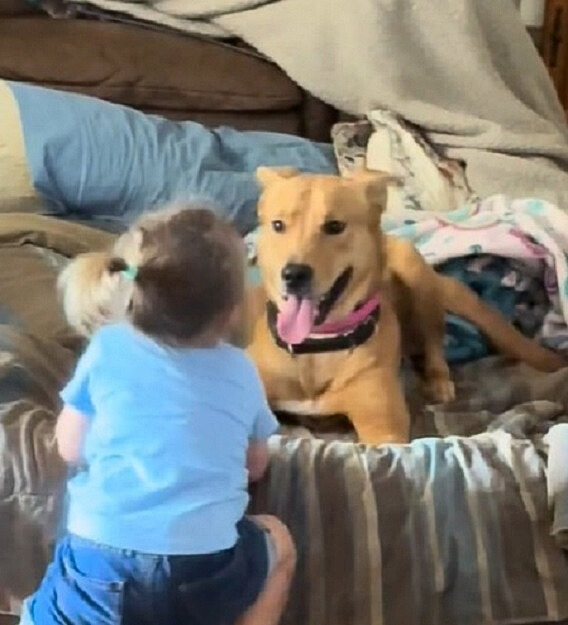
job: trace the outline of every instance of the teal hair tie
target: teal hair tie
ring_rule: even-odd
[[[134,281],[136,278],[138,274],[138,268],[135,266],[128,266],[128,267],[120,272],[122,276],[126,279],[130,281]]]

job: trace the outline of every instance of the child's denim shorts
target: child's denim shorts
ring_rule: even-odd
[[[249,519],[245,517],[238,525],[239,540],[234,548],[212,554],[192,556],[171,556],[151,555],[108,547],[69,534],[59,541],[54,556],[38,589],[24,604],[21,625],[232,625],[243,612],[255,602],[274,563],[275,553],[270,535]]]

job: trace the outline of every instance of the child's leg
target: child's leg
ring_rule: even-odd
[[[261,527],[269,531],[275,550],[276,561],[256,602],[240,617],[235,625],[278,625],[288,598],[289,591],[295,568],[296,560],[296,553],[292,538],[286,526],[275,517],[267,515],[249,517]]]

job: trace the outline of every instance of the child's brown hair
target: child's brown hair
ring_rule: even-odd
[[[137,228],[138,246],[136,264],[130,266],[124,258],[112,257],[107,268],[112,273],[121,272],[125,279],[133,282],[132,296],[128,308],[128,316],[133,325],[144,333],[170,345],[190,345],[207,332],[222,332],[234,310],[241,305],[244,295],[245,268],[244,245],[235,229],[209,209],[197,207],[184,207],[141,221]]]

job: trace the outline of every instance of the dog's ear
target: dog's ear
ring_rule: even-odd
[[[256,173],[256,178],[261,187],[264,188],[278,180],[286,179],[294,177],[299,174],[298,170],[292,167],[276,167],[274,168],[262,166],[257,168]]]
[[[401,179],[386,172],[361,169],[352,172],[347,176],[350,181],[361,188],[375,217],[379,218],[382,213],[386,208],[388,189],[389,186],[401,184]]]
[[[394,185],[398,185],[402,184],[401,178],[384,171],[376,170],[371,170],[364,168],[349,171],[346,177],[352,181],[377,187],[382,188]]]

